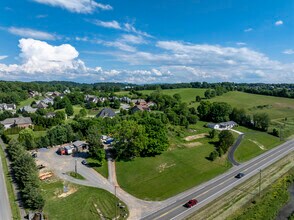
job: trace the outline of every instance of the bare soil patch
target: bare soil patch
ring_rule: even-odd
[[[189,148],[196,147],[202,145],[202,143],[198,142],[193,142],[185,144],[184,145],[184,146]]]
[[[203,134],[199,134],[185,137],[184,140],[187,141],[191,141],[202,138],[206,137],[208,134],[209,133],[201,133]]]
[[[266,150],[266,147],[265,149],[264,145],[261,144],[256,141],[249,139],[247,139],[257,145],[261,150]]]
[[[64,198],[76,192],[77,190],[77,188],[71,187],[70,187],[68,191],[60,194],[56,197],[60,198]]]

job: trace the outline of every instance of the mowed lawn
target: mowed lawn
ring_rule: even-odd
[[[185,102],[189,103],[195,100],[198,95],[203,98],[204,97],[204,93],[206,90],[207,89],[189,88],[183,88],[179,89],[171,89],[161,90],[162,93],[167,95],[171,95],[171,96],[177,93],[181,95],[182,101]],[[144,94],[148,95],[155,91],[153,90],[143,90],[139,92],[141,92]],[[125,91],[123,92],[118,92],[115,94],[120,95],[127,95],[130,93]]]
[[[239,162],[244,162],[249,160],[283,143],[283,142],[280,141],[280,138],[276,137],[265,132],[262,132],[242,127],[239,127],[235,129],[238,130],[244,133],[245,133],[245,135],[240,145],[237,149],[235,153],[235,159]]]
[[[202,183],[228,170],[231,166],[224,157],[212,162],[205,158],[214,150],[214,146],[208,143],[212,139],[204,138],[197,140],[203,144],[195,147],[178,148],[165,152],[162,154],[155,157],[143,158],[136,158],[132,161],[125,162],[123,161],[116,163],[117,178],[120,185],[126,191],[139,198],[147,200],[163,200]]]
[[[75,192],[63,198],[57,197],[63,193],[63,184],[60,180],[55,182],[43,182],[41,186],[46,202],[45,201],[44,214],[51,220],[82,220],[80,219],[86,220],[101,219],[95,207],[96,203],[97,208],[101,211],[106,219],[113,219],[115,216],[115,209],[118,202],[123,203],[110,193],[106,191],[101,189],[77,185],[70,185],[69,189],[74,189]],[[117,213],[123,213],[123,209],[117,208]]]

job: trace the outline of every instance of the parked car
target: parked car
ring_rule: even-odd
[[[84,165],[88,165],[88,162],[85,160],[84,159],[81,163]]]
[[[239,173],[234,177],[239,179],[245,176],[245,174],[243,173]]]
[[[185,207],[190,208],[196,205],[198,202],[196,199],[192,199],[190,200],[186,203],[184,205]]]
[[[110,144],[115,140],[112,138],[108,138],[105,142],[104,140],[104,144]]]

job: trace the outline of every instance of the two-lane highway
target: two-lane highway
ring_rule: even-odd
[[[175,200],[168,206],[164,207],[159,207],[159,210],[144,217],[141,219],[148,220],[158,220],[183,219],[197,210],[230,190],[259,172],[259,170],[267,167],[284,157],[290,152],[294,151],[294,140],[291,140],[247,162],[239,166],[232,169],[226,173],[214,179],[199,187],[192,191],[189,195],[185,195],[182,197],[174,196]],[[182,206],[189,200],[194,198],[198,200],[198,204],[191,208],[186,208]],[[241,179],[234,178],[240,172],[245,173],[245,176]]]
[[[0,219],[3,220],[11,220],[12,218],[11,210],[8,196],[5,179],[2,163],[1,156],[0,158]],[[1,148],[0,150],[2,150]]]

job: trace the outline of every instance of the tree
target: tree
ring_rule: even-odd
[[[227,103],[223,102],[214,102],[211,107],[210,110],[210,120],[214,122],[218,122],[229,121],[229,117],[232,111],[232,107]]]
[[[272,136],[273,135],[277,137],[279,137],[279,133],[278,129],[274,128],[272,132]]]
[[[87,115],[87,110],[83,108],[79,111],[79,115],[82,117],[86,117]]]
[[[196,97],[196,102],[200,102],[201,100],[201,98],[198,94]]]
[[[215,150],[212,152],[211,152],[208,158],[209,160],[214,161],[219,155],[219,153]]]
[[[109,106],[115,109],[119,109],[120,107],[120,101],[118,100],[114,100],[114,102]]]
[[[197,109],[199,116],[199,118],[202,120],[209,120],[210,118],[210,113],[212,104],[208,101],[201,101],[199,107],[198,105]]]
[[[89,153],[90,157],[91,157],[98,161],[96,163],[100,166],[102,166],[103,162],[105,159],[105,150],[102,148],[98,146],[90,145],[89,149]]]
[[[209,89],[207,89],[204,94],[204,95],[206,99],[210,99],[211,97],[211,90]]]
[[[257,129],[259,129],[263,131],[267,131],[268,128],[270,123],[270,118],[268,114],[266,113],[256,113],[253,115],[253,119],[254,127]]]
[[[211,129],[213,130],[209,131],[209,138],[213,139],[214,138],[216,133],[215,129]]]
[[[219,137],[218,150],[220,153],[220,149],[224,152],[222,153],[226,153],[230,146],[232,146],[234,142],[234,137],[231,132],[227,130],[224,130],[220,132]]]
[[[27,128],[22,130],[19,133],[18,141],[25,146],[26,149],[30,150],[35,148],[36,146],[35,140],[34,133],[32,129]]]
[[[181,95],[177,93],[176,92],[173,96],[173,98],[175,98],[179,103],[181,100]]]
[[[94,146],[96,147],[103,148],[103,145],[100,139],[101,135],[98,131],[98,130],[97,126],[91,126],[87,131],[87,140],[90,146]]]
[[[147,144],[147,136],[144,125],[139,125],[136,121],[130,120],[128,121],[123,121],[117,126],[115,130],[116,130],[115,135],[114,133],[115,142],[114,146],[117,153],[117,157],[127,159],[132,159],[133,157],[140,156],[140,153],[146,148]]]
[[[72,105],[73,104],[70,103],[66,104],[65,109],[65,111],[68,116],[70,116],[74,114],[74,110]]]

